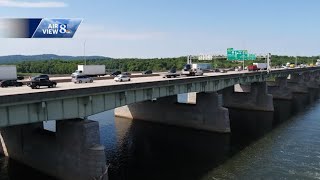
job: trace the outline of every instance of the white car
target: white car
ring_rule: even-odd
[[[117,76],[113,79],[117,82],[128,81],[130,81],[130,77],[126,75],[121,74]]]

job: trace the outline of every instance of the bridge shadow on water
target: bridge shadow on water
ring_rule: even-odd
[[[116,118],[116,127],[122,130],[127,126],[128,130],[119,146],[119,154],[122,155],[116,162],[111,162],[109,178],[112,180],[125,179],[188,179],[192,180],[197,179],[214,167],[217,166],[227,158],[230,154],[230,135],[226,134],[217,134],[203,131],[191,130],[187,128],[181,128],[172,126],[168,126],[140,121],[133,121],[129,127],[126,119]]]

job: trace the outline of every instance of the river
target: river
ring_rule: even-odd
[[[275,119],[269,124],[257,119],[252,127],[258,129],[248,134],[246,130],[241,131],[241,127],[234,127],[238,123],[233,123],[232,127],[238,130],[230,134],[221,134],[163,125],[136,120],[134,121],[121,118],[114,118],[113,111],[105,112],[89,117],[93,120],[100,122],[101,142],[105,147],[107,160],[110,165],[109,172],[109,180],[178,179],[190,180],[229,179],[320,179],[320,100],[316,100],[308,105],[301,100],[299,106],[289,107],[287,102],[279,101],[275,102]],[[18,163],[5,157],[0,157],[0,179],[16,180],[21,179],[54,179]]]

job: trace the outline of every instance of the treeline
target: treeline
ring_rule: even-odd
[[[115,70],[128,71],[130,72],[135,71],[153,70],[154,71],[165,71],[171,68],[175,68],[180,69],[186,64],[187,58],[185,57],[179,57],[175,58],[166,58],[144,59],[103,59],[87,60],[86,63],[88,65],[106,65],[106,71],[110,72]],[[70,74],[76,70],[78,64],[84,64],[84,60],[75,60],[71,61],[63,60],[46,60],[42,61],[26,61],[22,62],[10,63],[8,64],[16,64],[18,73],[32,73],[55,74]],[[192,61],[195,63],[211,63],[213,68],[228,68],[242,65],[242,62],[232,61],[228,61],[225,59],[216,59],[211,61]],[[288,62],[295,63],[296,58],[289,56],[280,56],[272,55],[272,66],[277,66],[286,64]],[[297,64],[308,64],[315,63],[318,58],[314,56],[315,57],[297,57]],[[265,59],[260,59],[253,61],[245,61],[246,66],[255,62],[265,62]]]

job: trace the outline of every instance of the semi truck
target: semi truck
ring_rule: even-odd
[[[105,65],[78,65],[78,68],[74,73],[73,72],[71,76],[74,77],[81,75],[86,75],[92,77],[102,76],[106,75]]]
[[[253,65],[257,66],[257,70],[267,70],[267,63],[253,63]]]
[[[0,68],[0,81],[3,80],[16,80],[17,78],[17,70],[15,65],[1,65]]]

